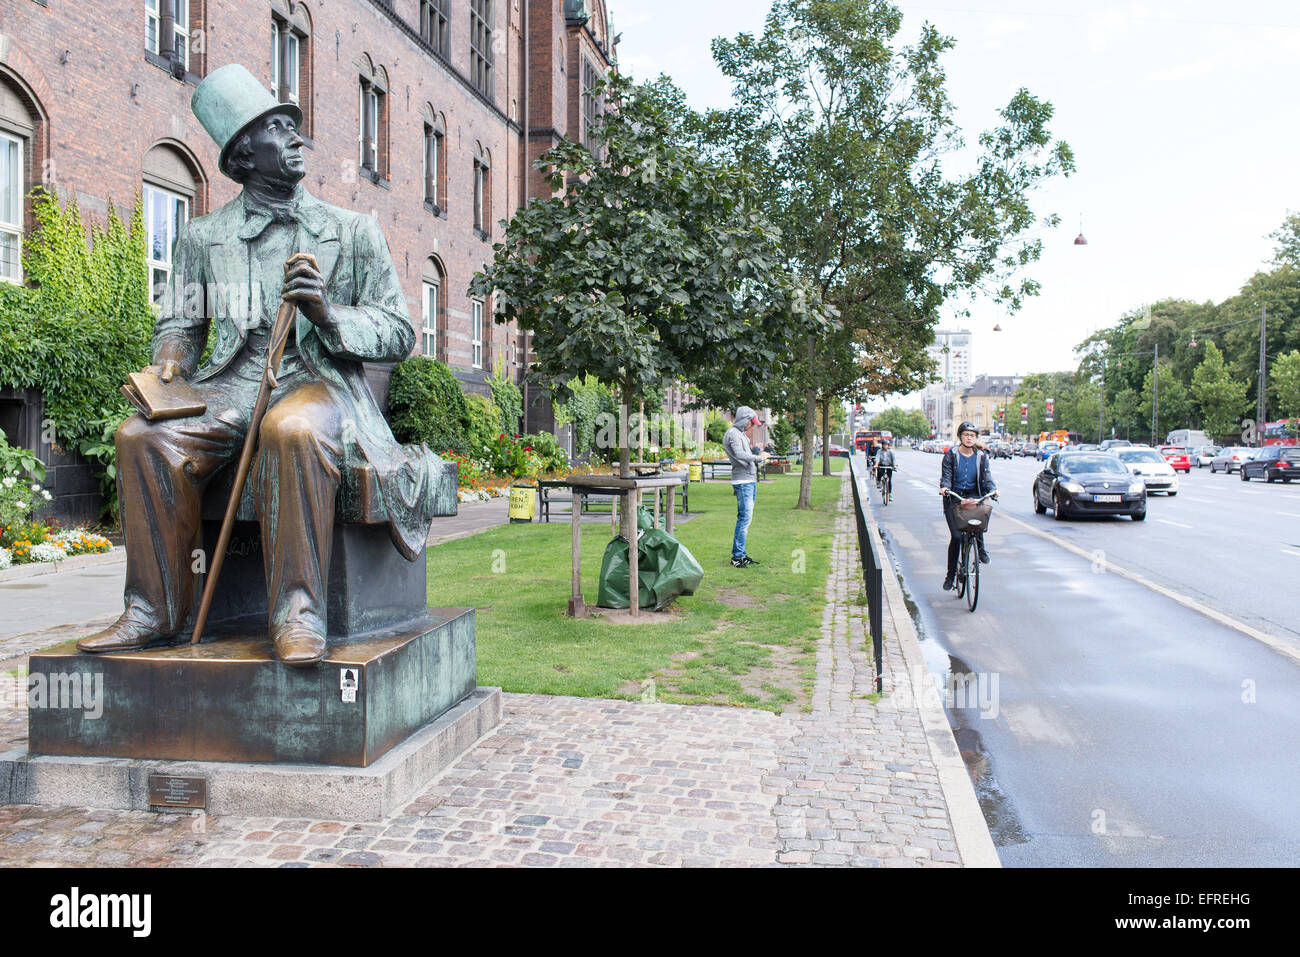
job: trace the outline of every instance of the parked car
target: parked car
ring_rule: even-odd
[[[1102,451],[1114,451],[1120,447],[1131,447],[1133,443],[1125,439],[1106,439],[1099,444]]]
[[[1271,483],[1279,478],[1285,483],[1289,483],[1295,478],[1300,478],[1300,446],[1268,446],[1259,450],[1257,455],[1241,464],[1240,473],[1243,481],[1248,481],[1252,478],[1262,478]]]
[[[1191,465],[1191,459],[1186,448],[1175,446],[1161,446],[1159,450],[1161,454],[1174,470],[1190,473]]]
[[[990,453],[991,457],[996,459],[1005,458],[1011,458],[1012,454],[1010,443],[1000,441],[990,444]]]
[[[1093,443],[1085,443],[1078,446],[1078,451],[1100,451],[1100,445]]]
[[[1053,454],[1035,480],[1032,491],[1034,511],[1042,515],[1050,507],[1057,521],[1063,520],[1073,514],[1127,514],[1135,521],[1145,520],[1147,507],[1147,492],[1145,482],[1137,476],[1114,454],[1098,452],[1062,452]]]
[[[1155,448],[1134,446],[1119,449],[1114,453],[1128,468],[1132,474],[1143,479],[1147,492],[1162,491],[1171,496],[1177,495],[1179,487],[1179,481],[1173,468]]]
[[[1038,447],[1036,442],[1026,442],[1022,448],[1022,456],[1027,457],[1036,457],[1038,453]]]
[[[1060,450],[1060,444],[1052,441],[1042,442],[1038,447],[1036,456],[1039,461],[1045,461],[1054,453]]]
[[[845,448],[833,443],[829,445],[829,455],[832,457],[838,456],[847,458],[849,455],[849,451]]]
[[[1229,474],[1241,468],[1241,463],[1252,458],[1257,450],[1247,447],[1223,447],[1218,454],[1211,459],[1210,467],[1212,474],[1222,469]]]
[[[1213,458],[1221,452],[1221,448],[1216,446],[1209,445],[1203,446],[1190,450],[1192,459],[1198,468],[1202,468],[1210,464]]]

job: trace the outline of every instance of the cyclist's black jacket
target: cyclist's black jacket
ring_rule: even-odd
[[[997,490],[997,486],[992,477],[987,454],[981,450],[977,449],[973,453],[978,457],[977,484],[974,497],[981,497]],[[940,487],[956,492],[961,490],[954,489],[953,484],[955,478],[957,466],[956,456],[959,454],[954,447],[944,454],[942,463]]]

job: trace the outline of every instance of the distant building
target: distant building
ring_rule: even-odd
[[[1014,432],[1019,429],[1019,409],[1010,406],[1022,379],[1018,376],[993,376],[981,375],[954,395],[952,416],[955,421],[972,421],[981,432],[1007,431]],[[999,411],[1006,408],[1006,418],[1011,427],[1008,431],[1000,428]]]

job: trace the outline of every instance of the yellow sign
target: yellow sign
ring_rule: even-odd
[[[696,482],[702,481],[702,464],[697,462],[693,462],[689,464],[689,481]]]
[[[533,521],[535,513],[537,489],[531,486],[523,487],[518,486],[510,488],[508,513],[510,521]]]

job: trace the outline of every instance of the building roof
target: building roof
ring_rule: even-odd
[[[1010,395],[1015,393],[1023,377],[1018,376],[995,376],[981,375],[961,390],[961,394],[963,398],[970,396],[995,395]]]

